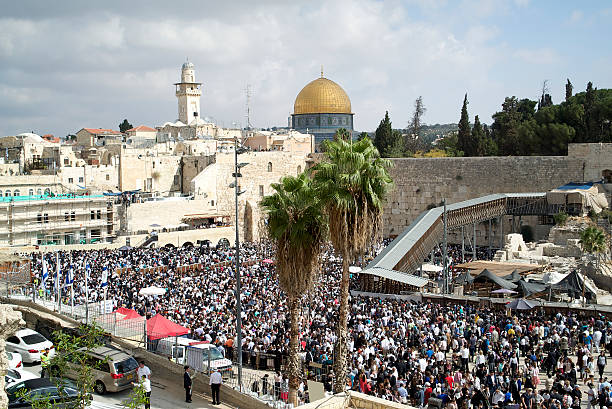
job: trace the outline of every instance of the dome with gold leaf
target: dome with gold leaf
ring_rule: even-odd
[[[294,115],[328,113],[351,114],[351,102],[348,96],[341,86],[329,79],[322,77],[316,79],[305,86],[297,96],[294,105]]]

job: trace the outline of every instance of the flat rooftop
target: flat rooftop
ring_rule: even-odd
[[[483,260],[481,261],[476,261],[455,265],[456,268],[466,269],[469,270],[472,275],[480,274],[485,268],[497,276],[505,276],[510,274],[515,270],[522,275],[532,272],[539,271],[546,266],[535,264],[502,262],[488,261]]]

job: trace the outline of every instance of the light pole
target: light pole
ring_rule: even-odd
[[[237,340],[238,378],[239,391],[242,391],[242,336],[241,329],[242,325],[241,314],[241,287],[239,245],[239,219],[238,196],[246,191],[239,191],[238,177],[241,177],[240,169],[249,163],[238,163],[238,140],[236,137],[235,144],[234,157],[235,155],[234,182],[229,186],[234,188],[235,192],[235,259],[236,261],[235,270],[236,290],[235,288],[236,304],[236,322]]]

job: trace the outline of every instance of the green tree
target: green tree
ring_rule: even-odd
[[[119,129],[121,133],[125,133],[128,130],[133,128],[132,124],[129,123],[127,119],[124,119],[122,123],[119,124]]]
[[[412,152],[415,152],[420,149],[424,148],[424,144],[422,142],[421,134],[422,122],[422,118],[426,111],[426,109],[424,105],[422,96],[419,96],[415,101],[414,106],[414,110],[411,121],[410,121],[406,136],[406,140],[404,141],[405,149]]]
[[[471,134],[471,138],[476,148],[473,156],[485,156],[485,133],[483,128],[480,122],[479,115],[475,115],[474,124]]]
[[[570,98],[572,97],[573,91],[573,86],[568,77],[565,87],[565,102],[569,102]]]
[[[599,255],[606,250],[606,238],[605,234],[603,230],[595,226],[591,226],[586,228],[581,232],[580,237],[580,242],[586,252],[593,255],[597,255],[597,264],[599,268]]]
[[[90,405],[91,397],[95,387],[95,381],[92,369],[96,369],[98,365],[105,365],[104,361],[93,365],[89,353],[97,347],[104,345],[104,330],[95,324],[90,326],[82,325],[78,330],[79,335],[71,335],[59,330],[54,332],[54,344],[57,352],[49,362],[49,370],[58,389],[60,397],[67,397],[66,389],[69,385],[63,380],[69,370],[74,373],[76,367],[76,374],[73,381],[78,394],[76,407],[84,409]],[[38,409],[44,408],[49,409],[54,408],[54,403],[49,396],[36,396],[29,394],[27,390],[23,390],[18,394],[34,407]]]
[[[464,152],[459,149],[457,131],[455,131],[448,134],[438,142],[436,146],[440,149],[444,150],[447,156],[452,157],[458,157],[463,156]]]
[[[351,139],[351,135],[349,131],[347,129],[343,128],[339,128],[336,132],[334,136],[334,139],[341,139],[346,141]]]
[[[314,179],[320,189],[329,220],[331,241],[334,247],[342,256],[342,273],[340,285],[340,300],[336,350],[334,364],[334,390],[339,393],[345,389],[346,381],[348,336],[347,329],[349,286],[349,264],[355,261],[357,257],[363,255],[367,247],[376,241],[381,225],[383,206],[393,182],[388,171],[392,164],[389,160],[381,159],[378,151],[369,139],[363,139],[354,143],[343,141],[325,141],[325,159],[312,168]]]
[[[461,111],[461,115],[460,120],[458,126],[458,138],[459,150],[463,151],[465,156],[475,156],[475,152],[474,145],[472,138],[468,112],[467,107],[468,103],[467,92],[464,97],[463,105]]]
[[[374,144],[382,157],[392,157],[397,154],[397,152],[403,150],[401,138],[401,134],[393,133],[392,124],[387,111],[384,116],[375,132]]]
[[[275,193],[263,198],[261,206],[268,216],[267,231],[268,237],[275,243],[277,264],[275,269],[280,287],[287,295],[290,319],[289,371],[289,401],[297,406],[297,391],[300,381],[299,337],[300,301],[304,294],[311,289],[320,270],[320,256],[323,242],[327,239],[328,223],[321,199],[311,179],[305,172],[296,177],[286,176],[280,182],[271,185]],[[336,143],[341,144],[350,143],[339,137]]]

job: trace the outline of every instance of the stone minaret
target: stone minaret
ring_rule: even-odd
[[[201,83],[195,82],[194,65],[188,61],[182,65],[181,82],[174,84],[176,88],[176,95],[178,99],[178,119],[185,124],[189,125],[195,118],[200,116],[200,107]]]

